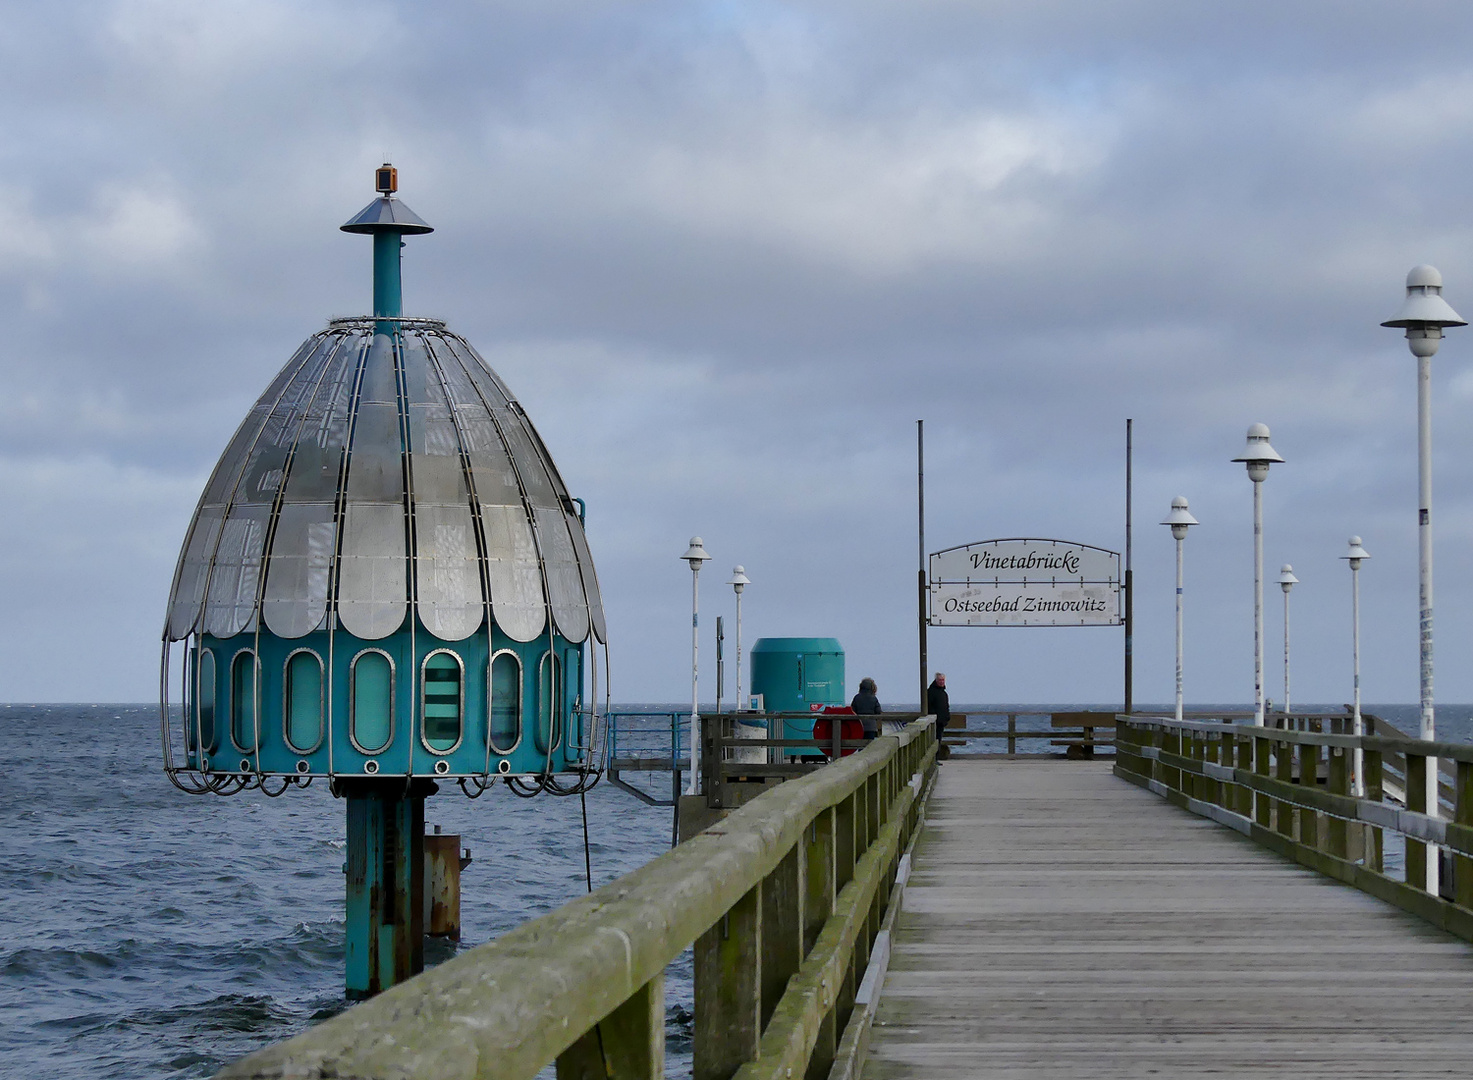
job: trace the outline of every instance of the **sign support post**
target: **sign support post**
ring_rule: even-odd
[[[1126,446],[1125,469],[1126,484],[1125,501],[1125,562],[1123,579],[1124,625],[1124,685],[1123,692],[1125,714],[1133,712],[1133,581],[1132,556],[1132,419],[1126,418]]]
[[[918,512],[918,631],[919,653],[919,712],[923,715],[927,713],[928,658],[927,635],[929,618],[928,611],[928,587],[926,577],[924,482],[924,419],[918,419],[917,424]]]

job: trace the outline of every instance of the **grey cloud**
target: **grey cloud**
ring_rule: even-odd
[[[1404,270],[1425,259],[1442,267],[1453,306],[1473,308],[1466,177],[1473,150],[1469,15],[1453,4],[1286,5],[1075,4],[191,4],[154,2],[13,5],[0,71],[9,197],[0,216],[0,307],[13,330],[1,360],[0,430],[13,524],[0,537],[14,619],[0,693],[9,698],[148,698],[167,579],[196,493],[233,426],[298,342],[327,318],[367,304],[367,249],[335,227],[368,199],[367,171],[387,150],[401,166],[405,200],[440,230],[405,249],[407,303],[468,333],[526,404],[589,516],[613,633],[616,694],[630,700],[683,696],[689,573],[676,557],[692,532],[718,557],[705,581],[714,612],[731,563],[748,567],[747,634],[836,633],[892,701],[914,683],[914,418],[928,418],[931,548],[989,536],[1040,533],[1120,545],[1123,417],[1137,418],[1138,697],[1165,699],[1170,679],[1170,542],[1155,521],[1181,492],[1204,523],[1188,543],[1188,696],[1240,701],[1250,693],[1248,485],[1233,457],[1248,421],[1266,419],[1289,462],[1267,482],[1269,563],[1294,562],[1299,696],[1337,701],[1346,695],[1348,587],[1336,558],[1351,531],[1366,536],[1367,695],[1408,700],[1416,691],[1412,364],[1396,334],[1375,325],[1397,306]],[[1118,633],[949,631],[931,640],[960,697],[1100,701],[1118,694]],[[1473,440],[1459,420],[1471,390],[1463,333],[1436,360],[1441,694],[1473,696],[1458,659],[1473,638],[1460,601],[1473,586]],[[79,673],[54,648],[78,635],[107,662]]]

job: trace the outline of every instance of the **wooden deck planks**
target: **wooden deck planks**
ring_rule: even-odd
[[[1372,897],[1283,860],[1224,827],[1199,819],[1111,775],[1109,762],[1014,761],[950,762],[942,768],[899,918],[864,1075],[872,1080],[908,1077],[1068,1078],[1213,1077],[1367,1078],[1473,1076],[1473,948]]]

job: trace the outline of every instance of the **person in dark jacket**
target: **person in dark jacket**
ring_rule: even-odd
[[[927,690],[927,712],[936,716],[936,732],[939,739],[949,723],[950,719],[949,699],[946,687],[945,673],[937,672]]]
[[[882,709],[876,695],[877,687],[873,678],[864,677],[859,684],[859,691],[853,698],[850,706],[854,713],[862,717],[862,722],[865,739],[875,739],[880,732],[879,721],[873,718],[882,714]]]

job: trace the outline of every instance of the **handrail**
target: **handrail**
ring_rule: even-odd
[[[640,869],[391,989],[285,1042],[263,1049],[221,1071],[222,1079],[349,1076],[361,1079],[531,1078],[553,1060],[560,1077],[662,1077],[664,1065],[664,970],[686,947],[696,945],[695,1080],[777,1080],[828,1068],[850,1014],[899,858],[917,824],[927,782],[934,774],[936,746],[931,718],[925,718],[847,758],[775,788]]]
[[[1115,774],[1201,816],[1211,818],[1308,867],[1355,886],[1415,914],[1464,939],[1473,941],[1473,746],[1419,740],[1403,736],[1333,734],[1137,715],[1117,719]],[[1427,804],[1426,769],[1432,758],[1453,763],[1449,817]],[[1385,832],[1400,833],[1405,845],[1404,881],[1384,873]],[[1395,754],[1405,761],[1404,808],[1388,800],[1386,789],[1386,760]],[[1355,794],[1354,762],[1358,751],[1362,759],[1361,794]]]

